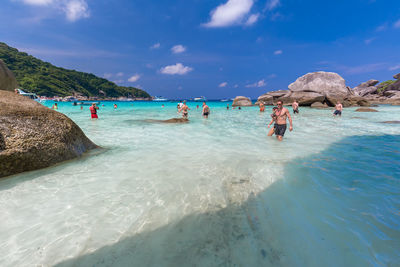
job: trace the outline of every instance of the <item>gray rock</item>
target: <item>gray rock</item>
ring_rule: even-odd
[[[397,80],[396,82],[388,86],[386,90],[384,91],[400,91],[400,80]]]
[[[378,89],[375,85],[379,83],[379,81],[375,80],[370,80],[368,81],[363,83],[354,88],[353,91],[355,94],[356,95],[361,96],[365,96],[369,94],[372,94],[377,93],[377,89]]]
[[[325,96],[322,95],[318,93],[312,92],[292,92],[292,93],[290,96],[290,97],[298,102],[300,106],[309,106],[315,102],[322,102],[325,100]]]
[[[359,108],[354,111],[358,112],[379,112],[377,110],[369,108]]]
[[[237,96],[234,100],[232,104],[232,106],[252,106],[252,103],[250,99],[246,97],[242,96]]]
[[[0,150],[0,177],[47,167],[60,162],[81,156],[85,151],[98,147],[88,139],[80,128],[71,120],[63,114],[48,108],[26,97],[7,91],[0,90],[0,131],[3,141],[0,141],[3,150]]]
[[[290,92],[289,90],[279,90],[277,91],[272,91],[265,94],[268,95],[269,95],[275,98],[282,97],[291,93]]]
[[[14,89],[18,87],[17,82],[13,74],[7,67],[4,62],[0,59],[0,90],[14,91]]]
[[[311,104],[311,108],[327,108],[330,107],[326,104],[324,104],[320,102],[313,102],[315,103]]]
[[[258,97],[256,104],[263,103],[265,105],[273,105],[273,96],[272,96],[268,94],[265,94]]]
[[[320,72],[309,73],[299,78],[293,83],[289,85],[289,89],[293,92],[313,92],[318,93],[324,96],[337,97],[341,97],[343,98],[349,94],[349,92],[345,84],[345,80],[341,76],[336,73],[328,72],[324,72],[320,71]]]
[[[400,78],[400,73],[399,73],[395,75],[394,74],[393,78],[399,80]]]

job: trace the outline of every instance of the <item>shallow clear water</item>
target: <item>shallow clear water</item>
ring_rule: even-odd
[[[190,103],[190,123],[177,125],[145,122],[146,119],[166,119],[179,116],[176,112],[176,103],[160,103],[138,102],[118,103],[118,109],[114,110],[111,102],[105,102],[105,107],[100,106],[99,120],[91,121],[87,105],[83,110],[68,103],[59,103],[59,110],[73,119],[94,142],[104,148],[91,152],[85,157],[42,170],[17,175],[0,181],[0,266],[7,266],[192,266],[368,266],[399,265],[400,259],[400,125],[379,123],[383,121],[400,120],[400,107],[378,106],[378,113],[356,113],[353,107],[345,110],[342,118],[333,118],[330,110],[301,109],[301,114],[294,117],[294,131],[286,133],[283,143],[267,136],[270,108],[263,115],[254,107],[227,111],[223,102],[209,102],[212,112],[209,119],[203,119],[195,103]]]

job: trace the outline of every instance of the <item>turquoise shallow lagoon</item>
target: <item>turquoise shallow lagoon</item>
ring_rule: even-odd
[[[209,102],[211,113],[209,119],[203,119],[196,103],[190,103],[190,124],[170,124],[148,123],[145,119],[167,119],[178,116],[175,103],[165,103],[137,102],[118,102],[118,110],[112,107],[113,102],[104,102],[99,111],[99,120],[91,120],[87,105],[83,110],[68,103],[59,103],[59,112],[65,113],[79,125],[90,139],[103,148],[89,153],[85,157],[45,169],[17,175],[0,181],[0,266],[352,266],[398,266],[400,262],[400,124],[383,124],[382,121],[400,120],[400,107],[380,106],[377,113],[357,113],[354,108],[345,109],[342,118],[333,118],[331,110],[300,109],[300,115],[294,116],[294,131],[286,133],[284,141],[280,142],[266,136],[271,107],[261,114],[256,107],[226,110],[226,102]]]

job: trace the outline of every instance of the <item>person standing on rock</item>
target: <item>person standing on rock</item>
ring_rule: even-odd
[[[294,102],[292,104],[293,112],[294,114],[299,113],[299,109],[298,111],[299,105],[298,103],[295,99]]]
[[[275,134],[278,140],[282,141],[284,135],[287,127],[286,120],[289,119],[290,128],[289,129],[291,132],[293,129],[292,119],[289,110],[288,109],[283,107],[283,102],[278,100],[277,105],[277,109],[275,112],[276,117],[275,130]]]
[[[89,108],[91,113],[91,118],[94,119],[98,119],[97,112],[97,110],[100,108],[96,106],[96,103],[92,103],[92,106]]]
[[[191,109],[186,105],[186,101],[184,101],[181,107],[178,112],[180,113],[182,110],[182,114],[183,118],[188,118],[188,111]]]
[[[337,103],[335,107],[335,110],[333,114],[334,116],[338,115],[341,116],[343,108],[342,103],[341,105],[340,101],[337,101]]]
[[[207,102],[203,102],[203,107],[202,114],[204,118],[208,118],[210,112],[210,108],[209,107],[206,103]]]

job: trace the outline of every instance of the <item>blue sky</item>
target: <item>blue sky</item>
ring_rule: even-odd
[[[58,66],[93,73],[122,85],[143,88],[152,95],[185,98],[205,95],[209,99],[243,95],[255,98],[267,91],[285,89],[300,76],[313,71],[331,71],[339,73],[351,87],[372,78],[382,81],[391,79],[393,75],[400,72],[400,0],[338,0],[332,1],[310,0],[172,0],[167,1],[131,0],[1,0],[0,15],[2,22],[0,26],[0,40],[12,46]]]

